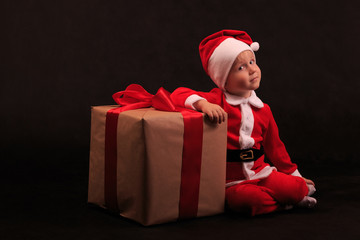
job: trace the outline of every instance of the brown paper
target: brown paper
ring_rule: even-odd
[[[151,108],[123,111],[119,116],[118,122],[117,149],[118,158],[117,169],[117,195],[120,215],[134,220],[146,225],[157,224],[177,220],[179,213],[179,209],[181,174],[183,139],[183,119],[181,113],[173,112],[158,111]],[[204,126],[201,173],[198,210],[198,216],[205,216],[217,214],[223,212],[225,195],[225,169],[226,147],[226,124],[213,124],[204,119]],[[117,106],[99,106],[92,108],[90,158],[89,189],[88,201],[104,207],[104,173],[105,129],[106,111]]]

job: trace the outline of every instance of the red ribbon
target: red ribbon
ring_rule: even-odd
[[[121,105],[121,107],[112,109],[107,112],[106,121],[105,146],[105,203],[108,208],[116,211],[118,210],[117,197],[116,171],[117,167],[117,127],[118,117],[121,112],[140,108],[153,107],[158,110],[175,112],[179,112],[183,115],[184,123],[183,150],[181,176],[180,196],[179,207],[179,218],[191,218],[197,215],[199,195],[201,164],[203,129],[203,117],[201,113],[186,109],[176,107],[171,100],[170,93],[161,87],[155,95],[149,93],[139,85],[132,84],[127,87],[125,91],[121,91],[113,94],[113,98],[117,104]]]

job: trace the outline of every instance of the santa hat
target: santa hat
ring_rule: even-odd
[[[245,31],[231,30],[222,30],[211,35],[202,40],[199,46],[200,57],[202,62],[203,67],[205,71],[219,88],[224,91],[225,83],[230,70],[237,56],[242,52],[247,50],[251,50],[253,52],[259,50],[259,45],[257,42],[253,42],[249,35]]]

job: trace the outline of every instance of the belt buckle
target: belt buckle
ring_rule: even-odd
[[[250,160],[254,159],[254,155],[253,150],[246,150],[248,151],[241,152],[239,155],[240,159],[244,161],[246,160]]]

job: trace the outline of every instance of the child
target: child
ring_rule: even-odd
[[[256,96],[255,91],[259,86],[261,78],[261,71],[257,65],[254,52],[259,49],[259,44],[252,41],[250,37],[246,32],[234,30],[223,30],[206,37],[200,44],[199,49],[201,59],[204,69],[218,87],[208,93],[195,91],[182,87],[177,89],[172,93],[171,97],[175,104],[203,112],[212,120],[220,123],[224,121],[227,113],[228,118],[227,168],[226,177],[226,197],[227,207],[234,211],[247,213],[251,216],[273,212],[278,210],[291,208],[295,205],[312,208],[317,202],[315,198],[310,197],[315,191],[314,183],[310,180],[303,178],[297,169],[297,165],[292,163],[283,143],[279,138],[278,129],[269,106],[265,104]],[[274,165],[273,167],[264,162],[264,153]]]

